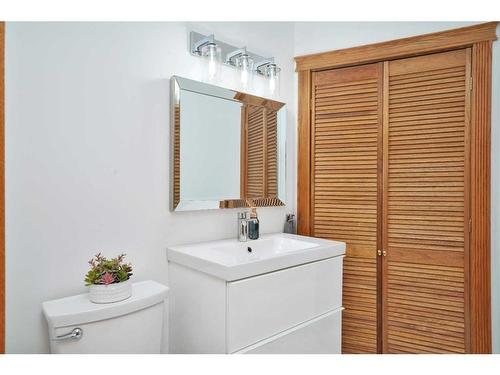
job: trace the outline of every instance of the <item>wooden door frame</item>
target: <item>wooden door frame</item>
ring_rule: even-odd
[[[5,148],[4,143],[4,71],[5,23],[0,21],[0,354],[5,352],[5,269],[5,199],[4,195],[5,189],[4,179],[5,175],[4,152]]]
[[[470,192],[470,246],[468,279],[470,294],[468,303],[470,311],[468,333],[469,344],[468,353],[491,353],[492,347],[491,339],[490,244],[490,212],[491,208],[490,191],[490,168],[491,86],[492,42],[497,39],[496,32],[497,22],[490,22],[451,30],[373,44],[309,55],[295,57],[298,80],[298,154],[297,197],[297,226],[299,234],[311,235],[311,139],[312,87],[311,80],[312,72],[317,71],[435,53],[456,49],[472,48],[472,68],[470,170],[471,185]]]

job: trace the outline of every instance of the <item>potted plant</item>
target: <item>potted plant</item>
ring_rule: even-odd
[[[130,263],[124,263],[125,254],[121,254],[115,258],[108,259],[99,253],[88,262],[91,267],[87,273],[85,279],[85,283],[89,288],[89,300],[95,303],[109,303],[121,301],[130,297],[132,293],[131,283],[129,279],[132,274],[132,268]]]

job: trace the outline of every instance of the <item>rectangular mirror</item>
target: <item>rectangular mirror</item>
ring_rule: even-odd
[[[177,211],[245,207],[280,206],[284,204],[285,194],[285,124],[286,116],[284,103],[180,77],[173,76],[171,80],[172,87],[171,130],[171,182],[171,209]]]

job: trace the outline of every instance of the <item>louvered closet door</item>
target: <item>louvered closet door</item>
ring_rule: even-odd
[[[466,351],[467,300],[466,277],[468,242],[468,129],[469,50],[451,52],[386,62],[384,83],[386,115],[384,123],[384,249],[388,253],[384,258],[383,280],[383,349],[389,353],[462,353]]]
[[[363,66],[313,73],[312,159],[311,182],[312,197],[311,206],[311,234],[317,237],[345,241],[348,247],[344,261],[343,294],[342,353],[377,353],[377,263],[376,252],[379,239],[377,233],[379,229],[378,185],[380,179],[378,171],[381,160],[379,143],[382,127],[381,108],[382,64],[372,64]]]

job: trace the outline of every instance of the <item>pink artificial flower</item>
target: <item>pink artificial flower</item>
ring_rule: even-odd
[[[107,272],[106,272],[102,275],[101,280],[102,284],[107,285],[114,283],[114,277],[111,273]]]

